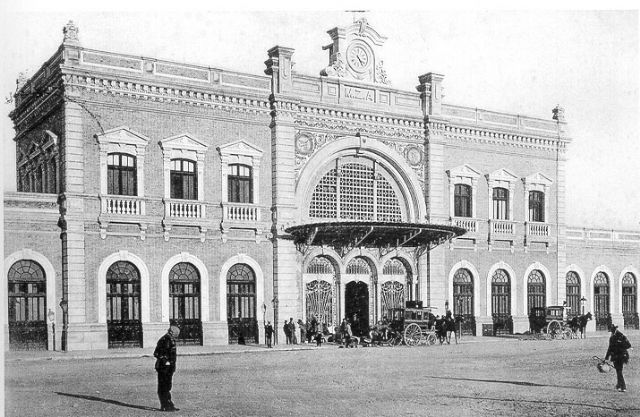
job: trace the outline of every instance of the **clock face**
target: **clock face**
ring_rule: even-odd
[[[361,46],[357,45],[349,49],[348,55],[348,61],[350,65],[353,69],[357,71],[361,71],[368,67],[370,62],[369,53]]]

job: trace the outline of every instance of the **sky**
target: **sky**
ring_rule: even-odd
[[[557,10],[546,8],[523,10],[457,8],[433,10],[416,9],[390,10],[372,8],[365,13],[369,23],[381,34],[388,37],[381,54],[393,87],[415,92],[419,75],[429,72],[444,74],[445,103],[551,119],[551,111],[558,103],[563,107],[573,142],[569,146],[566,170],[567,225],[592,228],[640,230],[640,135],[638,131],[640,86],[638,9],[604,11],[595,8],[576,10]],[[268,49],[276,45],[294,48],[295,72],[316,76],[328,63],[328,52],[321,47],[330,43],[329,28],[351,24],[354,14],[343,10],[349,6],[338,6],[330,10],[288,10],[280,6],[274,11],[252,9],[213,11],[202,8],[127,8],[99,11],[81,7],[60,7],[60,2],[53,2],[57,7],[43,3],[35,6],[9,5],[3,14],[0,83],[0,108],[2,164],[2,184],[5,191],[15,190],[15,157],[14,132],[8,114],[14,106],[4,101],[15,91],[15,81],[19,72],[34,73],[56,50],[62,41],[62,28],[69,19],[78,25],[81,45],[89,48],[165,59],[263,75]]]

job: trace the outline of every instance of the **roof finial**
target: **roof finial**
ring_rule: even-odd
[[[555,120],[559,122],[565,122],[564,110],[563,106],[562,108],[559,104],[552,110],[553,114],[553,120]]]
[[[78,34],[79,29],[71,19],[63,29],[64,38],[63,41],[64,44],[76,45],[80,45]]]

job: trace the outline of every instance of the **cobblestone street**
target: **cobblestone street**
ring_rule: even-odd
[[[173,415],[198,416],[491,416],[515,415],[522,416],[631,416],[640,414],[640,360],[636,350],[640,345],[640,333],[634,331],[629,338],[636,351],[631,350],[631,362],[625,369],[628,391],[622,394],[615,391],[615,372],[601,374],[597,372],[592,355],[604,356],[608,340],[604,337],[595,337],[584,340],[551,341],[484,338],[465,338],[460,345],[343,349],[330,344],[318,349],[304,345],[295,351],[272,350],[256,347],[249,351],[221,351],[216,354],[179,356],[173,391],[174,402],[181,410]],[[9,355],[6,361],[6,416],[147,416],[158,412],[153,358],[146,356],[122,358],[115,355],[97,359],[33,358],[25,355]],[[150,348],[132,354],[148,355]]]

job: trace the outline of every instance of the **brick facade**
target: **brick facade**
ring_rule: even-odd
[[[384,38],[360,20],[346,30],[346,39],[334,33],[329,65],[318,78],[292,71],[292,48],[270,48],[264,76],[87,49],[80,45],[74,25],[67,25],[63,45],[17,94],[13,116],[18,159],[18,192],[5,194],[5,277],[12,263],[23,258],[41,264],[47,275],[47,309],[53,310],[58,342],[64,336],[67,349],[101,349],[110,345],[107,271],[118,262],[132,264],[139,275],[138,304],[142,346],[151,346],[167,327],[170,314],[169,275],[175,264],[188,263],[198,271],[200,290],[198,298],[203,344],[224,344],[230,342],[228,280],[236,265],[247,265],[254,277],[251,319],[258,325],[257,341],[263,341],[262,320],[272,320],[283,342],[282,322],[290,317],[307,319],[309,287],[321,281],[331,285],[331,322],[347,314],[347,283],[364,281],[368,289],[368,322],[381,319],[381,284],[395,280],[387,268],[397,259],[410,278],[402,279],[406,298],[418,299],[443,311],[447,302],[456,311],[453,277],[460,267],[470,272],[473,280],[473,314],[476,334],[481,334],[483,324],[492,324],[491,278],[496,269],[506,270],[510,277],[513,332],[528,330],[527,279],[533,269],[544,274],[547,306],[565,301],[565,274],[571,269],[580,275],[587,311],[592,309],[594,273],[605,270],[611,281],[611,319],[622,322],[621,275],[632,273],[637,281],[640,232],[613,232],[597,241],[566,226],[564,195],[566,147],[571,142],[559,107],[550,121],[451,105],[442,102],[442,75],[431,73],[420,76],[417,93],[390,88],[381,63],[373,63]],[[355,248],[345,253],[330,247],[299,251],[284,230],[293,225],[316,222],[321,216],[313,204],[333,206],[315,195],[320,182],[342,169],[369,170],[375,188],[388,187],[374,198],[373,216],[384,216],[384,210],[396,210],[403,222],[459,225],[469,232],[421,256],[405,248],[386,254]],[[129,196],[108,193],[108,158],[115,153],[135,157],[136,194]],[[171,198],[170,166],[173,160],[191,160],[197,168],[197,198],[188,200]],[[36,189],[40,176],[31,150],[56,136],[58,171],[56,189]],[[251,168],[252,202],[229,202],[228,178],[236,164]],[[471,186],[471,216],[456,216],[453,205],[455,185]],[[508,213],[505,219],[494,220],[492,192],[497,187],[508,189]],[[530,221],[529,191],[538,191],[544,194],[544,221]],[[314,259],[319,256],[329,261],[334,274],[328,277],[313,271]],[[369,266],[368,277],[354,272],[360,259]],[[347,188],[348,174],[335,180]],[[347,219],[358,220],[357,204]],[[388,195],[391,209],[378,204]],[[65,314],[59,303],[64,300],[69,306]]]

